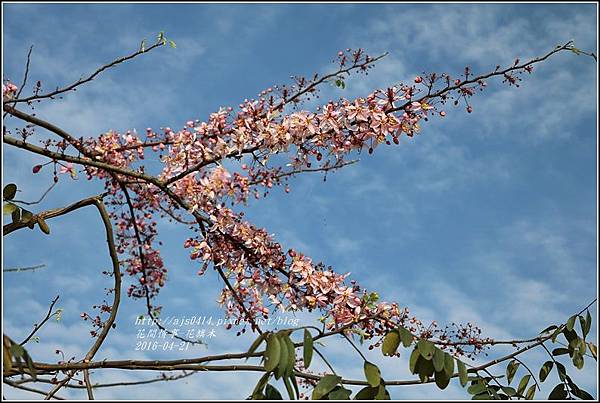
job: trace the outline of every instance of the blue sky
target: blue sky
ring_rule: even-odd
[[[449,106],[447,117],[426,122],[421,135],[395,146],[378,148],[375,154],[324,179],[319,175],[298,177],[291,182],[292,192],[274,191],[269,198],[251,203],[246,210],[249,220],[269,230],[286,247],[296,248],[350,276],[388,300],[397,301],[423,320],[474,322],[495,339],[531,337],[549,324],[563,321],[597,296],[597,73],[597,65],[589,58],[565,52],[544,63],[516,89],[491,81],[485,93],[473,99],[473,114]],[[349,80],[345,90],[325,87],[320,100],[359,96],[430,70],[458,75],[467,64],[477,73],[540,55],[571,38],[580,49],[597,52],[597,7],[593,4],[152,4],[3,4],[3,76],[20,83],[28,47],[34,45],[30,78],[41,80],[48,89],[74,80],[103,64],[138,48],[142,39],[152,40],[160,30],[177,43],[177,49],[161,49],[108,72],[63,100],[38,105],[36,114],[79,136],[94,136],[106,131],[181,126],[189,119],[203,119],[221,106],[233,106],[274,84],[287,82],[289,75],[331,71],[331,60],[340,49],[362,47],[372,54],[391,52],[368,76]],[[50,221],[51,236],[24,230],[4,238],[4,268],[45,263],[47,268],[31,273],[3,274],[3,331],[19,341],[44,314],[51,299],[60,293],[63,318],[38,332],[42,343],[28,345],[34,359],[56,362],[55,348],[80,358],[89,346],[88,326],[78,315],[100,301],[110,281],[99,273],[109,266],[102,227],[93,208]],[[215,301],[222,284],[211,272],[200,278],[182,246],[187,229],[163,222],[161,239],[170,281],[158,297],[166,315],[222,315]],[[98,398],[246,398],[260,374],[253,373],[200,373],[182,381],[128,388],[97,390]],[[124,299],[117,325],[97,359],[182,357],[245,350],[252,340],[220,329],[208,345],[183,353],[136,352],[135,317],[145,310],[142,302]],[[38,158],[3,146],[3,183],[17,182],[22,200],[36,200],[51,181],[50,169],[31,175]],[[56,208],[101,191],[101,183],[63,180],[36,209]],[[363,378],[359,357],[349,356],[345,344],[331,340],[325,349],[345,377]],[[455,381],[443,393],[430,386],[392,389],[392,398],[468,398]],[[386,379],[409,379],[407,358],[381,358],[379,353],[369,355],[379,364]],[[584,371],[571,370],[580,385],[597,397],[596,363],[588,359]],[[94,381],[146,379],[153,374],[93,371]],[[546,357],[537,350],[524,358],[538,368]],[[36,395],[5,388],[6,398],[30,398]],[[62,396],[84,398],[84,391],[62,390]],[[299,315],[307,325],[315,316]]]

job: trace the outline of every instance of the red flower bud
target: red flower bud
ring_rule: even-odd
[[[34,174],[37,173],[41,170],[42,166],[43,165],[37,165],[33,167],[32,171]]]

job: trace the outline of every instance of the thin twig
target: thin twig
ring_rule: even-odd
[[[27,343],[44,324],[53,316],[58,312],[52,312],[52,310],[59,298],[58,294],[53,300],[52,300],[47,313],[43,320],[38,324],[34,324],[34,328],[30,334],[20,343],[18,343],[22,346]]]
[[[30,62],[31,58],[31,54],[33,49],[33,45],[31,45],[28,52],[27,57],[26,65],[22,83],[18,90],[18,91],[15,96],[15,98],[19,98],[26,84],[28,79]],[[8,112],[4,112],[3,117],[4,118],[6,118]]]
[[[39,204],[46,196],[55,186],[57,183],[58,182],[53,182],[51,186],[44,192],[38,200],[33,202],[29,202],[18,200],[11,200],[11,202],[16,203],[20,203],[26,205],[32,205]]]
[[[158,47],[162,46],[166,43],[162,41],[159,41],[146,49],[141,49],[127,56],[119,58],[109,63],[102,66],[85,78],[82,78],[67,86],[45,94],[35,95],[21,99],[17,97],[14,99],[8,102],[12,104],[27,102],[49,98],[53,98],[58,95],[72,90],[81,85],[93,80],[98,75],[103,72],[103,71],[143,54],[149,52]]]
[[[47,392],[40,390],[21,385],[14,382],[5,378],[4,377],[3,382],[4,383],[15,388],[38,394],[45,395],[47,395]],[[54,399],[61,400],[65,400],[64,398],[57,396],[53,396]]]
[[[46,265],[44,264],[40,264],[38,265],[26,267],[20,267],[4,269],[2,271],[6,273],[7,272],[15,272],[30,271],[34,271],[38,269],[46,267]]]

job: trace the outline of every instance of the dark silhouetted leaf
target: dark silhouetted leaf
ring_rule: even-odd
[[[17,186],[13,183],[11,183],[6,185],[3,189],[3,199],[6,200],[11,200],[15,197],[17,189]]]
[[[548,327],[541,331],[540,334],[543,334],[548,332],[554,329],[555,329],[559,328],[555,325],[552,325]]]
[[[560,384],[556,385],[549,395],[548,398],[550,400],[564,400],[567,396],[567,392],[564,388],[564,384]]]
[[[514,388],[510,387],[501,387],[502,391],[508,396],[511,397],[517,394],[517,392]]]
[[[517,390],[517,393],[522,396],[526,389],[528,384],[531,377],[532,376],[528,374],[524,376],[523,377],[519,383]]]
[[[575,322],[577,318],[577,316],[576,315],[572,315],[568,320],[566,324],[566,328],[568,331],[572,331],[574,328]]]
[[[548,375],[551,371],[554,365],[553,361],[546,361],[540,369],[539,376],[540,382],[544,382]]]
[[[445,371],[441,370],[443,371],[436,371],[434,375],[435,379],[435,382],[438,387],[443,390],[447,387],[450,381],[450,378]]]
[[[568,354],[569,354],[569,349],[563,348],[557,348],[552,351],[552,355],[557,356]]]
[[[279,391],[273,386],[271,384],[267,384],[265,388],[265,395],[266,399],[271,400],[283,400],[283,398]]]
[[[559,374],[559,377],[563,382],[566,378],[567,374],[566,369],[562,363],[558,362],[556,362],[556,366]]]
[[[531,385],[527,391],[525,397],[528,400],[532,400],[535,395],[536,389],[536,385],[534,384],[535,385]]]
[[[355,395],[354,400],[374,400],[375,396],[376,396],[379,389],[368,386],[362,389]]]
[[[597,348],[595,344],[591,342],[589,342],[588,345],[588,347],[592,356],[596,361],[597,359]]]
[[[46,234],[50,234],[50,230],[49,227],[43,218],[39,217],[38,216],[37,220],[40,230]]]
[[[511,383],[520,365],[520,363],[515,360],[511,360],[508,365],[506,371],[507,380],[509,384]]]
[[[468,393],[474,395],[476,395],[484,392],[488,390],[487,389],[485,385],[481,382],[479,382],[469,386],[469,388],[467,390]]]

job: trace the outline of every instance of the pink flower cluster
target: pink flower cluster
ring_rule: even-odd
[[[18,87],[9,81],[6,81],[6,82],[2,84],[2,88],[3,100],[5,102],[11,100],[17,92],[18,91]]]
[[[381,334],[386,331],[386,323],[405,323],[415,331],[430,332],[395,303],[385,303],[353,282],[346,284],[347,274],[339,274],[293,250],[287,252],[263,229],[257,228],[243,219],[244,214],[225,207],[244,205],[252,194],[258,198],[260,188],[268,189],[286,182],[289,177],[304,170],[327,169],[343,161],[351,154],[366,149],[371,154],[379,144],[398,144],[402,134],[411,137],[420,130],[420,123],[435,114],[443,117],[446,113],[438,109],[449,100],[466,102],[468,112],[472,110],[467,99],[486,86],[483,80],[469,82],[470,71],[466,69],[463,79],[452,79],[446,74],[417,76],[410,85],[399,84],[353,100],[343,99],[325,104],[314,112],[287,109],[316,94],[312,84],[319,82],[317,76],[310,80],[296,78],[296,87],[264,90],[256,100],[245,100],[235,112],[233,108],[221,108],[204,122],[189,120],[180,131],[162,127],[160,134],[148,127],[142,139],[134,130],[123,135],[112,131],[85,142],[98,161],[147,173],[139,164],[148,149],[159,154],[162,165],[157,177],[178,197],[177,201],[149,183],[129,182],[129,178],[118,175],[133,195],[132,205],[136,213],[132,216],[112,173],[87,166],[88,176],[103,179],[113,198],[120,253],[126,255],[127,272],[139,280],[129,288],[129,295],[136,297],[154,296],[165,283],[166,270],[155,245],[157,233],[153,215],[160,210],[178,219],[174,212],[183,207],[190,213],[201,213],[206,219],[201,223],[197,216],[194,230],[203,234],[188,239],[184,246],[191,249],[190,259],[200,261],[199,275],[211,267],[227,279],[230,286],[224,287],[219,300],[229,315],[251,322],[260,316],[266,317],[276,310],[322,310],[326,327],[331,329],[353,323],[368,335]],[[371,59],[363,53],[347,51],[337,57],[341,70],[350,64],[362,71],[367,69]],[[230,170],[221,165],[222,160],[232,164]]]

